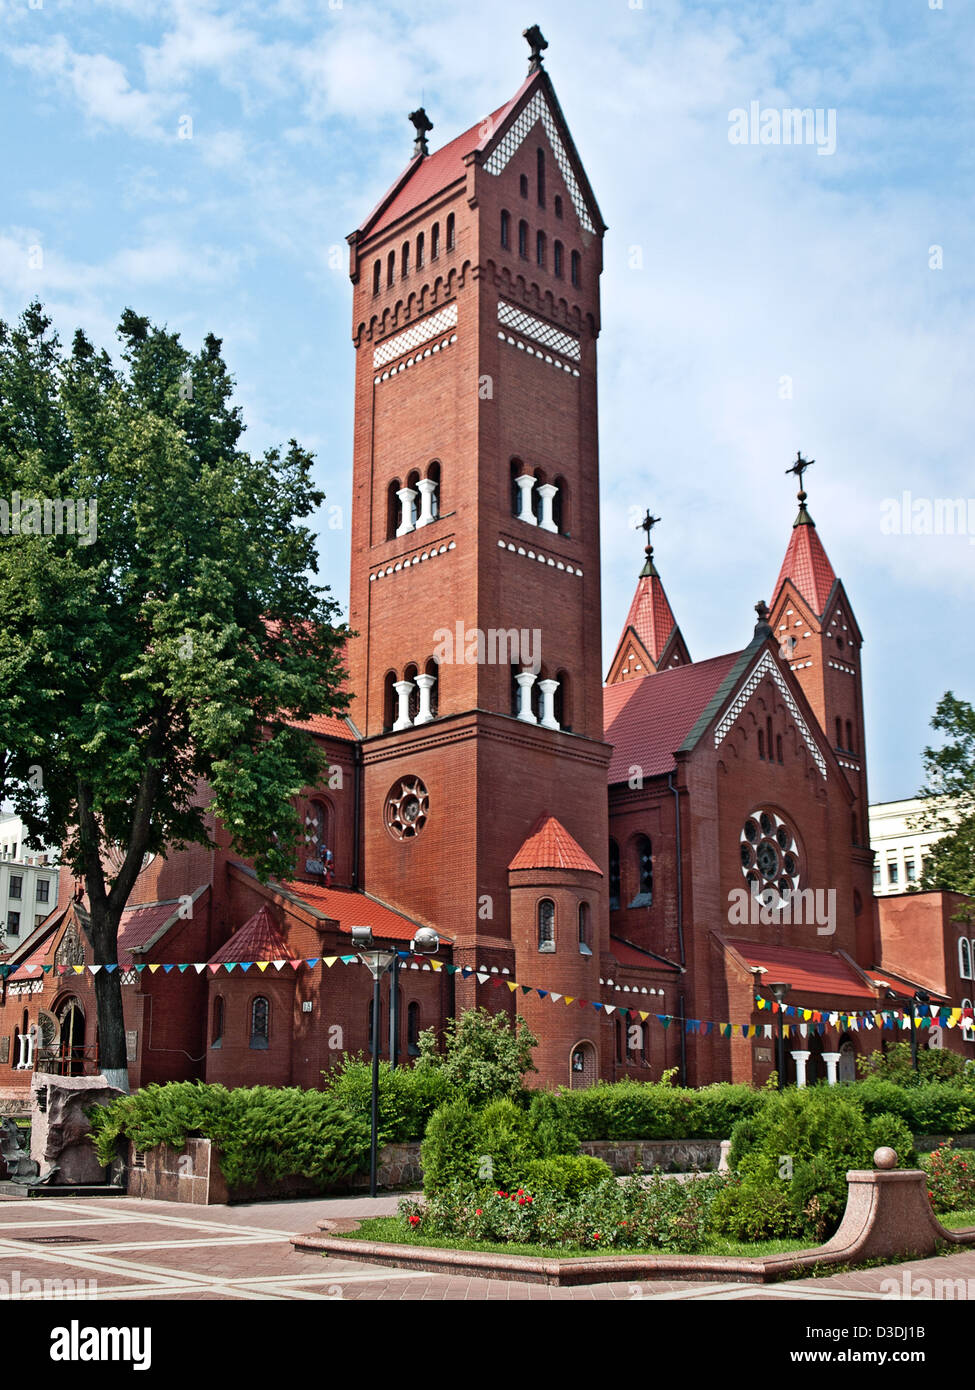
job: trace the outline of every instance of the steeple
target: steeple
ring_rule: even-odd
[[[645,558],[619,643],[612,661],[606,683],[613,684],[691,662],[682,634],[677,625],[653,558],[654,549],[650,541],[650,532],[661,519],[648,510],[637,528],[646,531]]]
[[[803,473],[816,461],[803,459],[798,452],[796,462],[785,472],[799,477],[800,489],[798,493],[799,510],[773,593],[773,609],[784,582],[790,578],[817,619],[822,617],[836,580],[836,576],[819,537],[815,524],[806,506],[807,494],[803,487]]]

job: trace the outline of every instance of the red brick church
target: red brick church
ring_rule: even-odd
[[[508,102],[432,154],[425,112],[414,112],[415,152],[393,185],[350,238],[355,375],[353,491],[348,718],[318,718],[305,727],[328,753],[330,776],[301,799],[305,837],[293,882],[262,885],[215,825],[216,850],[191,848],[146,864],[123,920],[120,949],[132,1086],[174,1078],[312,1086],[346,1052],[369,1048],[372,979],[362,966],[342,963],[355,924],[404,953],[421,925],[440,933],[439,970],[407,958],[383,985],[380,1052],[408,1062],[420,1033],[477,1004],[523,1014],[538,1037],[538,1083],[568,1085],[679,1069],[691,1085],[727,1078],[764,1081],[773,1067],[773,1044],[754,999],[786,983],[786,1005],[822,1014],[881,1009],[923,987],[936,1003],[961,1001],[949,904],[938,914],[925,969],[906,973],[885,954],[873,892],[868,839],[861,630],[807,508],[799,458],[799,513],[790,532],[784,515],[781,572],[753,576],[771,598],[740,650],[692,661],[655,565],[647,513],[645,557],[605,685],[602,680],[597,362],[604,221],[541,57],[544,41],[534,30],[529,76]],[[0,1100],[23,1094],[44,1053],[77,1070],[96,1064],[95,1011],[84,905],[64,882],[58,909],[10,955],[0,989]],[[854,1055],[895,1034],[807,1023],[791,1014],[789,1078],[850,1074]],[[724,1036],[725,1023],[760,1025],[753,1036]]]

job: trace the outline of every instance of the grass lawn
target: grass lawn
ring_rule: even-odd
[[[603,1254],[609,1258],[622,1258],[643,1255],[660,1255],[672,1253],[653,1246],[644,1250],[609,1248],[604,1252],[578,1247],[555,1247],[524,1244],[483,1242],[455,1237],[425,1236],[411,1233],[398,1216],[366,1218],[355,1232],[340,1233],[339,1238],[354,1240],[372,1240],[418,1247],[497,1253],[549,1258],[570,1258]],[[711,1255],[754,1256],[778,1254],[809,1248],[809,1241],[783,1239],[761,1242],[748,1243],[713,1237],[704,1248],[694,1253]]]
[[[938,1215],[937,1218],[941,1225],[948,1229],[954,1230],[966,1227],[975,1226],[975,1210],[970,1209]]]

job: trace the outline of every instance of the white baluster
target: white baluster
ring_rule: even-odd
[[[537,719],[531,708],[531,689],[536,679],[533,673],[524,671],[516,674],[515,678],[519,688],[518,697],[519,705],[517,718],[525,722],[537,723]]]
[[[554,709],[554,697],[560,683],[552,678],[539,681],[539,688],[542,693],[542,712],[540,722],[543,727],[559,730],[560,726],[555,718]]]
[[[829,1085],[834,1086],[837,1084],[837,1067],[841,1054],[838,1052],[822,1052],[822,1058],[827,1068],[827,1080]]]
[[[431,706],[431,694],[436,681],[436,677],[428,674],[417,674],[416,683],[419,689],[419,710],[413,722],[415,726],[432,721],[434,717]]]
[[[417,529],[436,520],[434,508],[434,501],[437,485],[435,481],[430,479],[420,479],[417,484],[420,495],[420,513],[416,523]]]
[[[809,1058],[811,1054],[809,1050],[794,1050],[790,1052],[796,1067],[796,1081],[797,1087],[802,1088],[806,1086],[806,1070]]]
[[[402,512],[400,524],[396,532],[397,538],[414,531],[414,523],[412,513],[414,500],[417,494],[415,488],[403,487],[396,492],[401,504]]]
[[[541,501],[541,515],[538,521],[540,528],[557,534],[558,528],[553,519],[553,500],[559,489],[552,484],[539,484],[538,491]]]
[[[398,731],[412,726],[409,713],[409,702],[414,686],[412,681],[401,680],[394,683],[398,698],[398,708],[397,717],[392,730]]]
[[[515,481],[520,490],[518,519],[531,525],[537,525],[537,519],[534,514],[531,494],[536,480],[531,474],[519,476]]]

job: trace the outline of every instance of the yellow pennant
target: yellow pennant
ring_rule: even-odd
[[[803,1020],[807,1022],[811,1020],[812,1016],[812,1010],[806,1009],[802,1009],[802,1016]]]
[[[440,961],[431,960],[429,963],[431,967],[434,971],[438,971],[442,969],[444,963]]]
[[[150,964],[149,967],[150,973],[154,973],[161,968],[161,964],[157,963],[155,964]]]
[[[517,982],[506,981],[510,992],[514,993],[518,986]]]
[[[329,958],[323,958],[323,962],[329,969],[336,963],[337,957],[331,957]]]
[[[645,1022],[649,1017],[649,1013],[640,1011],[639,1016],[642,1019],[640,1020]]]
[[[565,996],[564,998],[564,1002],[567,1006],[574,1002],[575,997]]]
[[[266,961],[260,961],[255,963],[257,967],[262,973],[265,972],[270,962]]]
[[[82,974],[85,968],[84,965],[73,965],[73,969],[76,974]]]

